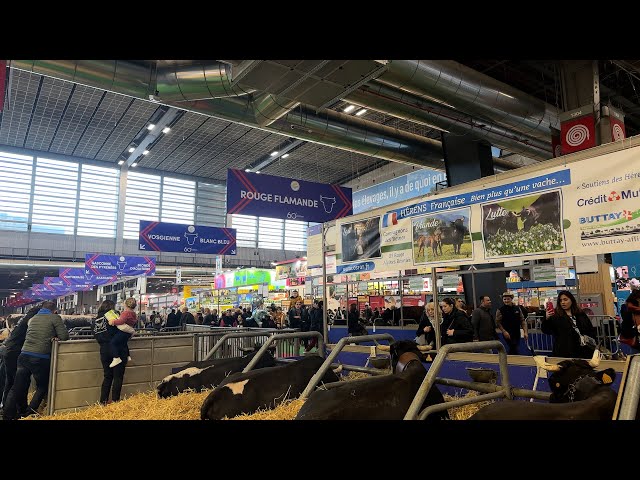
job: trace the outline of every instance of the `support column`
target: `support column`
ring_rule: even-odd
[[[124,220],[125,214],[126,194],[128,179],[128,168],[126,162],[121,168],[120,172],[118,204],[117,223],[114,254],[124,254]]]

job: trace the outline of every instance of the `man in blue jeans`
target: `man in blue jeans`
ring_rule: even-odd
[[[29,320],[25,341],[17,361],[18,366],[13,387],[9,393],[4,410],[3,419],[11,420],[37,412],[42,401],[47,395],[49,379],[50,357],[53,339],[69,340],[69,333],[60,316],[55,311],[55,302],[45,301],[38,313]],[[27,408],[27,401],[30,378],[33,374],[36,385],[36,391]]]

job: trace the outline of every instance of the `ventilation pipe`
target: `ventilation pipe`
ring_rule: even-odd
[[[445,103],[459,110],[477,117],[491,119],[501,125],[550,143],[551,136],[550,127],[559,129],[558,109],[546,103],[470,68],[453,61],[445,60],[393,60],[389,62],[387,71],[378,77],[378,81],[429,100]]]
[[[387,86],[379,82],[374,81],[350,93],[343,98],[347,102],[382,112],[389,115],[462,135],[470,135],[475,138],[487,140],[492,144],[516,153],[542,161],[548,159],[552,156],[551,145],[538,139],[505,128],[489,121],[480,121],[456,110],[435,102],[429,101],[396,88]]]

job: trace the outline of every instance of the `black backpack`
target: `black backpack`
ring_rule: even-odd
[[[107,319],[103,316],[94,320],[92,326],[92,332],[95,339],[100,343],[104,343],[110,341],[110,336],[108,330],[109,325]]]

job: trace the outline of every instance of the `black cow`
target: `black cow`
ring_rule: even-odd
[[[285,400],[297,398],[306,387],[325,360],[317,355],[313,355],[285,365],[255,370],[244,373],[237,373],[229,376],[208,395],[201,408],[201,419],[219,420],[225,417],[230,418],[244,413],[249,414],[253,413],[260,409],[268,409],[276,407]],[[328,369],[321,381],[325,383],[337,382],[339,380],[335,372]]]
[[[454,254],[460,254],[461,246],[468,231],[467,227],[465,227],[463,223],[464,219],[460,218],[450,222],[449,226],[440,227],[442,232],[441,237],[441,244],[452,245]]]
[[[548,379],[551,391],[550,403],[513,401],[504,401],[491,404],[479,410],[469,420],[611,420],[616,401],[617,395],[610,387],[615,378],[615,371],[611,368],[597,372],[593,370],[599,365],[599,352],[595,351],[593,359],[588,361],[580,359],[564,360],[557,365],[550,365],[545,362],[543,357],[534,357],[539,367],[553,372]]]
[[[518,215],[521,219],[523,223],[523,230],[527,231],[536,224],[551,224],[558,229],[560,225],[560,212],[559,195],[556,191],[540,195],[529,207],[523,207]]]
[[[426,375],[427,371],[422,363],[422,353],[415,342],[408,340],[401,340],[391,344],[390,352],[394,374],[371,377],[351,382],[326,390],[316,390],[308,398],[296,416],[296,420],[402,420]],[[433,404],[445,402],[442,395],[435,385],[430,389],[421,409]],[[446,410],[431,415],[426,419],[430,421],[449,418]]]
[[[491,237],[497,234],[501,231],[505,232],[518,233],[518,227],[517,223],[518,217],[514,212],[499,207],[499,210],[490,209],[484,213],[486,213],[483,222],[483,230],[485,237]]]
[[[219,384],[231,373],[241,372],[249,363],[257,353],[256,351],[244,356],[221,359],[215,359],[198,362],[192,362],[186,365],[184,369],[174,374],[165,377],[156,388],[160,398],[166,398],[180,393],[188,389],[192,389],[199,392],[204,389],[213,387]],[[253,369],[257,369],[275,366],[276,362],[273,356],[267,351],[259,360]]]

